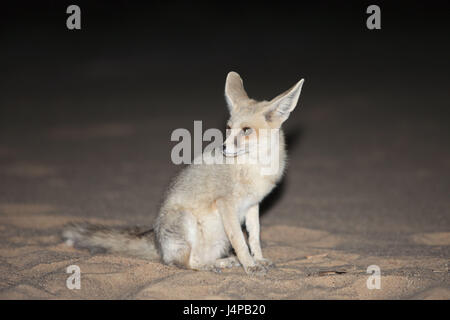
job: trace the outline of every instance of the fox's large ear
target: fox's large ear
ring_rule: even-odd
[[[271,122],[275,122],[283,123],[289,116],[296,106],[300,95],[304,79],[301,79],[298,83],[288,90],[270,101],[265,114],[267,121]]]
[[[244,100],[249,99],[247,94],[244,88],[242,80],[238,73],[232,71],[228,73],[226,80],[225,89],[225,95],[226,101],[228,105],[229,110],[232,111],[240,101]]]

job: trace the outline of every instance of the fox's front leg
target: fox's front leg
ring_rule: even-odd
[[[260,205],[256,204],[249,209],[246,215],[246,221],[245,219],[246,228],[249,234],[249,245],[254,258],[257,264],[260,264],[266,267],[271,267],[275,265],[268,259],[263,258],[260,242],[260,234],[259,211],[259,206]]]
[[[251,274],[262,274],[266,272],[266,269],[261,265],[256,263],[250,253],[243,234],[241,226],[238,219],[236,208],[235,206],[230,204],[230,202],[222,199],[215,202],[221,216],[225,231],[226,234],[240,262],[243,266],[246,273]]]

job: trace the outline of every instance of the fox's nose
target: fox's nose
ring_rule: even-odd
[[[227,151],[226,150],[226,144],[223,144],[222,149],[223,147],[223,152]]]

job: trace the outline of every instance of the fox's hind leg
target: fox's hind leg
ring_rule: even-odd
[[[190,268],[190,260],[192,248],[192,242],[189,236],[190,234],[195,233],[195,229],[188,229],[193,227],[189,215],[184,214],[183,212],[171,211],[166,211],[158,217],[155,227],[155,229],[157,240],[161,254],[162,261],[166,264],[171,265],[175,265],[182,268]]]
[[[229,250],[229,244],[227,240],[225,232],[218,227],[222,224],[219,216],[217,220],[217,225],[210,221],[206,229],[203,222],[199,222],[195,216],[188,212],[184,211],[169,211],[160,216],[155,228],[163,262],[167,264],[194,270],[220,272],[220,269],[227,268],[240,265],[236,256],[232,256],[225,258]]]
[[[177,266],[181,268],[185,268],[189,269],[190,265],[189,260],[190,260],[191,250],[189,243],[182,241],[172,239],[168,239],[161,245],[162,259],[165,264]]]

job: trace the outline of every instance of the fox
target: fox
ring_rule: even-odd
[[[297,105],[304,79],[300,80],[291,88],[270,100],[259,101],[249,98],[244,88],[243,81],[238,73],[232,71],[227,74],[225,85],[225,98],[229,113],[227,124],[227,136],[220,149],[224,157],[237,160],[258,148],[277,154],[278,166],[273,172],[262,174],[262,163],[246,161],[236,161],[230,164],[204,163],[190,164],[183,168],[169,185],[152,228],[126,227],[109,227],[87,223],[72,223],[64,228],[62,235],[67,245],[82,249],[88,249],[92,253],[101,252],[126,255],[149,260],[156,260],[165,264],[193,270],[221,272],[222,269],[241,266],[248,275],[265,275],[271,267],[275,267],[274,263],[263,256],[260,239],[259,204],[279,183],[285,171],[287,159],[284,136],[281,126],[288,118]],[[278,130],[278,143],[274,147],[261,132],[263,130]],[[247,232],[247,237],[244,233],[244,225]]]

